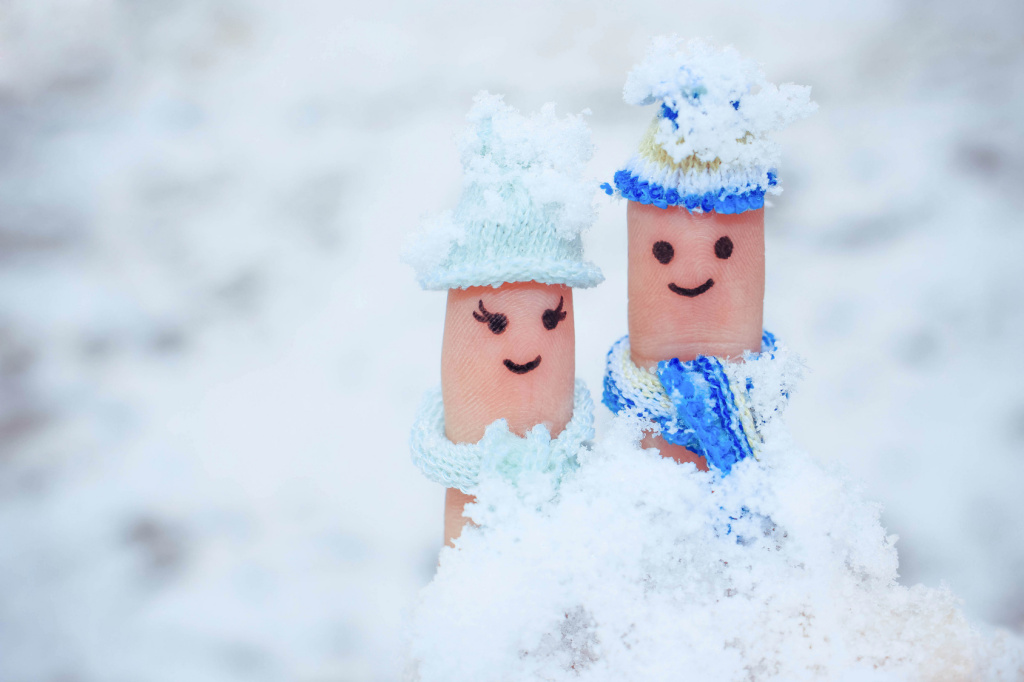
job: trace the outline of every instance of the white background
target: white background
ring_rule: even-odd
[[[437,380],[444,295],[421,292],[397,257],[401,241],[423,215],[455,206],[461,176],[453,138],[476,90],[488,88],[525,112],[555,100],[563,111],[593,110],[595,184],[606,181],[628,156],[653,113],[620,101],[625,74],[657,32],[711,37],[763,62],[770,80],[810,84],[821,111],[783,134],[782,195],[768,213],[766,324],[814,370],[792,400],[788,421],[799,442],[817,457],[844,465],[886,509],[883,522],[899,539],[902,581],[952,585],[973,617],[1020,630],[1024,625],[1024,354],[1024,192],[1024,88],[1023,9],[1014,2],[532,3],[167,2],[17,0],[0,3],[0,680],[395,680],[401,671],[403,613],[432,574],[441,535],[442,489],[424,480],[409,462],[405,438],[421,393]],[[588,236],[589,255],[608,276],[598,289],[577,292],[577,371],[597,392],[607,346],[626,331],[624,205],[599,196],[600,219]]]

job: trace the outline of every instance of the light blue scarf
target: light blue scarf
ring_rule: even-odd
[[[577,379],[575,383],[573,415],[563,431],[554,439],[545,425],[536,425],[522,438],[510,432],[504,419],[497,420],[488,426],[482,439],[477,443],[452,443],[445,434],[444,409],[440,387],[427,393],[412,429],[410,443],[413,461],[429,479],[470,494],[475,490],[482,474],[495,474],[515,484],[524,476],[541,474],[551,478],[556,487],[564,475],[578,466],[577,455],[580,448],[594,437],[593,416],[593,402],[585,384]]]

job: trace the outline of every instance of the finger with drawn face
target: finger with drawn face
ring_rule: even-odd
[[[612,346],[607,366],[604,401],[614,412],[634,411],[653,420],[672,444],[659,437],[645,440],[673,458],[706,467],[703,456],[710,457],[714,466],[726,475],[734,462],[751,454],[761,441],[747,398],[753,380],[733,371],[746,352],[757,353],[774,347],[774,337],[762,329],[765,263],[764,212],[767,197],[781,192],[778,175],[779,147],[771,138],[774,132],[816,110],[808,88],[789,83],[777,86],[769,82],[760,66],[728,47],[719,49],[703,41],[685,42],[671,36],[654,39],[643,62],[629,73],[623,94],[627,103],[638,106],[656,105],[654,117],[634,153],[602,188],[608,194],[627,198],[629,335]]]
[[[763,208],[738,214],[691,213],[682,207],[660,208],[629,201],[627,209],[628,248],[628,310],[630,345],[634,364],[652,370],[659,361],[675,358],[685,362],[701,355],[738,359],[746,351],[760,351],[762,329],[765,261]],[[678,445],[665,442],[660,436],[648,436],[644,443],[679,461],[691,461],[706,469],[703,458]]]
[[[629,329],[633,360],[639,366],[652,368],[658,361],[673,358],[688,361],[700,354],[737,359],[746,351],[756,352],[760,349],[762,329],[765,261],[763,209],[728,215],[713,213],[693,214],[679,207],[665,209],[629,202],[627,210],[628,254]]]
[[[453,443],[476,443],[481,439],[487,426],[499,419],[505,419],[511,432],[521,436],[537,424],[546,424],[553,438],[562,431],[572,416],[575,369],[574,362],[575,349],[572,289],[568,286],[521,282],[504,284],[499,287],[475,287],[449,290],[443,341],[441,373],[446,435]],[[458,536],[467,520],[462,515],[465,504],[474,498],[457,489],[449,488],[446,495],[445,536],[447,542]]]
[[[582,115],[558,116],[552,103],[530,116],[522,115],[496,95],[480,92],[466,118],[470,125],[458,141],[465,175],[458,207],[425,221],[405,252],[423,288],[448,292],[441,362],[441,389],[428,391],[411,428],[410,449],[413,461],[428,478],[446,487],[444,538],[450,546],[468,521],[463,515],[465,505],[489,483],[510,486],[519,493],[519,485],[549,484],[556,491],[565,473],[577,466],[577,455],[594,437],[592,400],[586,386],[574,377],[574,330],[573,289],[596,286],[604,279],[599,268],[584,258],[582,234],[594,221],[594,182],[582,175],[592,152],[591,136]]]

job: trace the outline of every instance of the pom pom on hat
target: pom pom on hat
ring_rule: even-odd
[[[604,280],[599,268],[584,260],[581,234],[595,219],[593,183],[582,174],[593,152],[590,132],[581,114],[557,118],[553,104],[544,105],[539,113],[526,117],[504,102],[502,96],[480,92],[466,118],[471,124],[458,140],[464,173],[462,195],[456,208],[424,223],[405,249],[405,260],[413,266],[424,289],[449,289],[527,281],[583,287],[593,286]]]
[[[776,174],[780,150],[769,134],[816,111],[817,105],[810,101],[810,87],[791,84],[775,85],[767,81],[760,67],[729,47],[720,50],[703,41],[682,42],[674,36],[655,39],[644,61],[629,73],[624,89],[624,101],[634,105],[659,104],[658,110],[637,151],[624,168],[614,175],[614,187],[607,182],[602,187],[608,195],[617,194],[630,200],[659,207],[682,206],[693,212],[739,213],[763,207],[765,194],[781,193]]]

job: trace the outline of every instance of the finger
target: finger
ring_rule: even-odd
[[[761,347],[765,265],[763,209],[736,214],[721,215],[716,213],[692,214],[683,207],[662,208],[630,202],[627,209],[628,250],[629,334],[633,360],[640,367],[653,368],[659,361],[676,358],[686,362],[699,355],[738,358],[746,351],[757,352]]]
[[[486,427],[497,419],[506,419],[511,432],[521,436],[536,424],[545,424],[555,436],[571,418],[575,369],[574,362],[574,324],[572,289],[567,286],[524,282],[503,284],[500,288],[475,287],[449,290],[443,343],[441,372],[447,437],[453,442],[473,443],[480,440]],[[544,326],[546,311],[553,311],[546,316],[551,327]]]
[[[553,437],[560,433],[572,417],[575,368],[574,323],[572,289],[568,286],[522,282],[502,284],[499,288],[475,287],[449,290],[442,353],[442,389],[445,408],[445,428],[448,439],[456,443],[476,443],[483,437],[485,429],[496,420],[505,419],[511,432],[521,436],[538,424],[545,424]],[[445,542],[450,545],[468,521],[463,515],[465,505],[475,498],[452,487],[446,494],[445,523]]]
[[[731,48],[717,49],[702,41],[684,42],[674,37],[654,39],[643,62],[630,71],[623,91],[625,102],[637,106],[658,105],[654,117],[634,154],[602,189],[630,200],[627,211],[629,255],[629,337],[616,343],[609,355],[605,402],[615,411],[638,408],[659,423],[670,440],[713,456],[715,466],[728,473],[732,463],[747,456],[759,438],[754,425],[738,426],[748,412],[730,399],[749,390],[750,380],[732,387],[722,361],[741,361],[744,351],[761,351],[764,283],[764,205],[766,195],[778,194],[778,146],[770,139],[773,132],[815,111],[809,88],[788,84],[779,88],[768,82],[760,67]],[[685,378],[692,372],[704,388],[712,386],[724,397],[721,403]],[[643,371],[658,365],[655,380]],[[666,379],[676,392],[669,394]]]
[[[628,248],[629,333],[632,360],[637,366],[652,369],[661,361],[676,358],[686,362],[700,355],[739,358],[744,351],[759,352],[761,345],[765,265],[763,208],[738,214],[692,213],[682,207],[659,208],[630,201],[627,208]],[[641,445],[654,448],[678,462],[694,462],[702,471],[708,468],[703,457],[679,445],[669,443],[657,435],[647,435]]]
[[[446,491],[444,517],[444,540],[446,545],[452,546],[454,539],[458,538],[466,524],[471,522],[464,515],[464,510],[466,505],[475,501],[475,497],[465,493],[456,488],[448,488]]]

